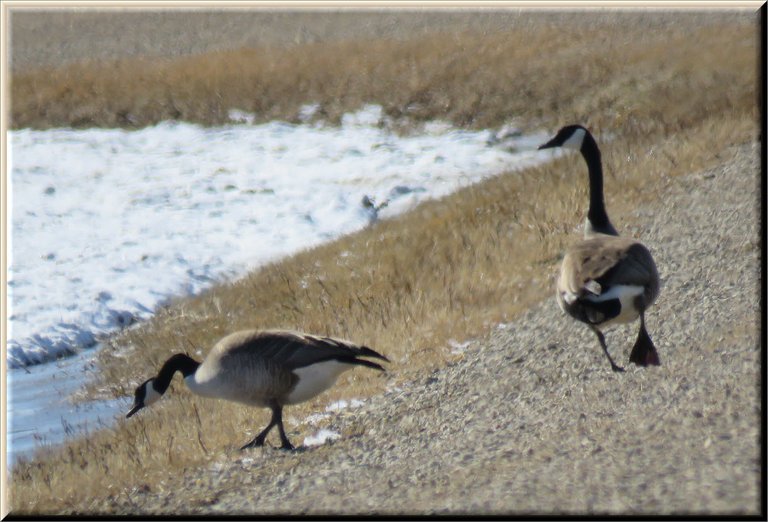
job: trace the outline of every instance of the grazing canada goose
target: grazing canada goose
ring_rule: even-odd
[[[581,125],[570,125],[560,129],[555,137],[538,148],[542,149],[560,147],[579,150],[588,165],[590,200],[584,235],[585,239],[568,249],[563,260],[557,286],[557,299],[561,309],[574,318],[587,324],[595,333],[614,371],[625,371],[622,367],[616,365],[608,352],[602,330],[611,324],[631,322],[640,317],[640,329],[629,360],[639,366],[660,365],[658,353],[645,327],[644,312],[657,298],[659,291],[659,278],[653,258],[647,248],[639,242],[632,239],[619,237],[606,212],[603,195],[603,177],[600,151],[591,133]]]
[[[282,330],[247,330],[233,333],[223,338],[215,345],[202,363],[180,353],[172,356],[164,364],[156,377],[149,379],[136,388],[133,406],[126,417],[130,417],[140,410],[161,398],[168,388],[175,372],[180,371],[188,388],[194,393],[205,397],[218,398],[271,409],[272,417],[267,427],[241,449],[262,446],[268,433],[274,426],[278,427],[283,449],[295,449],[285,434],[282,417],[282,407],[309,400],[332,386],[341,373],[358,365],[384,371],[383,366],[359,357],[371,357],[387,361],[386,357],[369,348],[338,339]]]

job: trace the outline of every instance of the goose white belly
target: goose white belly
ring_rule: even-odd
[[[340,374],[352,367],[352,365],[333,360],[329,360],[293,370],[293,373],[297,375],[299,379],[294,388],[286,397],[285,404],[294,404],[306,401],[319,394],[332,386]]]

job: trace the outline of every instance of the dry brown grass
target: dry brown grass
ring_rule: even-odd
[[[701,111],[724,111],[755,101],[754,83],[749,81],[756,66],[756,27],[734,23],[696,28],[685,25],[656,32],[644,26],[598,27],[587,32],[581,27],[521,27],[508,34],[453,33],[398,42],[384,40],[310,44],[296,48],[250,49],[206,54],[174,61],[133,59],[108,64],[86,64],[13,76],[11,86],[13,127],[90,126],[145,126],[170,118],[208,124],[227,123],[229,110],[235,108],[255,113],[258,120],[280,119],[295,120],[302,103],[319,103],[322,116],[332,122],[367,102],[380,103],[389,115],[420,120],[446,118],[457,124],[484,128],[497,125],[514,118],[539,123],[557,114],[561,120],[587,121],[590,125],[646,134],[656,129],[677,130],[686,126]],[[713,90],[692,91],[705,85],[716,86]]]
[[[212,123],[221,121],[223,107],[233,106],[258,112],[261,117],[286,116],[303,102],[320,101],[331,118],[365,101],[381,103],[392,113],[418,101],[420,118],[447,117],[464,124],[493,125],[515,116],[539,121],[552,129],[574,119],[591,125],[599,137],[614,134],[614,141],[603,143],[608,208],[616,225],[630,235],[632,228],[622,220],[634,206],[663,197],[665,180],[714,164],[727,146],[756,139],[756,41],[754,28],[729,25],[692,31],[671,29],[663,34],[639,30],[580,34],[536,32],[502,36],[461,35],[399,43],[351,43],[258,55],[244,51],[153,65],[142,74],[127,75],[135,63],[116,73],[125,83],[79,68],[65,69],[49,87],[32,89],[39,94],[37,109],[14,99],[14,123],[21,126],[29,114],[46,114],[44,122],[73,122],[81,93],[93,93],[91,120],[114,125],[118,110],[135,110],[142,125],[169,116],[167,105],[156,100],[172,100],[184,117]],[[287,327],[362,341],[392,358],[388,379],[362,369],[347,373],[338,386],[316,400],[287,410],[289,436],[299,442],[307,433],[298,420],[320,405],[340,397],[356,397],[379,393],[386,384],[419,378],[452,358],[447,340],[482,335],[492,323],[504,321],[551,293],[551,278],[563,247],[574,239],[574,228],[584,217],[587,187],[582,160],[574,155],[521,173],[497,177],[350,236],[268,266],[238,281],[218,286],[198,297],[176,301],[141,326],[114,337],[101,353],[104,393],[127,396],[173,352],[203,350],[227,332],[246,327]],[[194,397],[178,381],[162,402],[138,416],[15,467],[10,492],[13,512],[87,512],[109,506],[109,498],[129,494],[142,484],[169,483],[185,468],[200,466],[245,442],[266,420],[266,414],[243,407]],[[576,41],[564,51],[553,39]],[[212,80],[198,82],[200,66]],[[66,109],[53,102],[56,89]]]

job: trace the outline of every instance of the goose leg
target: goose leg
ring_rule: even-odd
[[[296,449],[289,441],[285,433],[282,417],[282,406],[273,401],[270,405],[272,416],[268,426],[251,441],[239,449],[244,450],[250,448],[263,446],[267,435],[272,428],[277,425],[278,427],[281,440],[281,449],[291,450]]]
[[[625,370],[614,362],[609,353],[605,342],[604,335],[595,327],[590,325],[590,328],[594,331],[597,336],[600,343],[602,349],[604,353],[608,359],[614,372],[624,372]]]
[[[272,410],[272,417],[267,427],[263,430],[251,441],[240,448],[241,451],[250,448],[263,446],[267,435],[269,432],[277,423],[274,410]]]
[[[287,437],[284,428],[282,417],[282,406],[274,402],[272,406],[273,415],[273,419],[276,419],[276,423],[278,427],[282,445],[281,444],[281,449],[288,450],[294,450],[295,448],[290,442]]]
[[[630,354],[630,362],[640,366],[656,365],[660,365],[660,361],[658,353],[646,329],[644,319],[644,310],[640,315],[641,324],[637,339]]]

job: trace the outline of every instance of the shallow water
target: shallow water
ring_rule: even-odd
[[[26,369],[9,370],[7,374],[8,379],[7,412],[8,425],[6,438],[8,462],[12,463],[22,456],[30,456],[37,448],[59,443],[67,437],[113,424],[114,418],[126,412],[131,402],[131,398],[74,403],[73,396],[82,390],[86,382],[94,376],[96,350],[88,350],[78,355],[47,363],[31,366]]]

